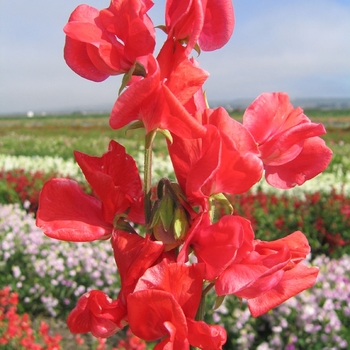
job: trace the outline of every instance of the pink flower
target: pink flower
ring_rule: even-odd
[[[196,139],[187,139],[174,135],[172,144],[168,143],[168,148],[177,178],[182,189],[191,203],[197,203],[214,194],[223,193],[244,193],[260,180],[262,173],[262,163],[258,156],[258,150],[254,141],[250,134],[242,125],[231,118],[222,107],[215,110],[205,109],[203,113],[197,112],[196,117],[198,122],[206,128],[206,135]]]
[[[196,264],[190,266],[180,263],[171,263],[164,260],[158,264],[148,269],[138,282],[133,293],[128,296],[128,316],[130,327],[133,333],[143,339],[150,341],[162,339],[155,349],[189,349],[189,344],[204,349],[221,349],[226,340],[226,332],[222,327],[209,325],[203,322],[194,320],[201,296],[204,273],[204,265]]]
[[[104,293],[98,290],[94,290],[84,294],[79,300],[76,307],[69,314],[67,321],[67,325],[72,333],[84,333],[91,332],[96,337],[108,337],[116,333],[119,329],[123,328],[126,323],[124,319],[126,315],[126,307],[118,300],[112,300]]]
[[[136,120],[142,120],[147,133],[156,129],[164,129],[169,130],[175,134],[188,138],[197,137],[205,133],[205,129],[197,122],[184,106],[202,86],[209,74],[198,67],[193,60],[189,60],[185,54],[184,49],[180,44],[167,41],[163,47],[159,55],[157,60],[151,55],[149,55],[145,67],[147,73],[143,79],[134,80],[130,85],[119,97],[115,103],[110,116],[110,126],[114,129],[118,129]]]
[[[78,74],[87,79],[95,81],[103,81],[111,75],[121,74],[127,72],[132,68],[139,57],[148,55],[153,52],[155,44],[155,36],[153,24],[146,13],[153,4],[150,0],[112,0],[109,7],[100,11],[88,5],[81,5],[76,8],[71,15],[68,22],[64,28],[66,35],[66,42],[64,50],[64,57],[69,67]]]
[[[167,0],[166,5],[166,29],[168,34],[168,38],[173,38],[178,41],[187,43],[188,52],[190,52],[198,41],[201,49],[205,51],[210,51],[218,49],[226,44],[232,34],[234,26],[234,14],[231,0]]]
[[[326,132],[322,124],[313,123],[303,114],[303,110],[299,107],[295,109],[290,103],[287,95],[283,93],[264,93],[257,98],[246,110],[243,117],[243,124],[251,133],[259,147],[260,155],[265,167],[265,176],[268,183],[277,188],[286,189],[299,185],[321,173],[328,165],[332,156],[332,151],[327,147],[322,139],[318,137]]]
[[[254,241],[254,246],[252,251],[238,254],[227,268],[218,278],[215,284],[215,288],[218,295],[233,294],[241,298],[248,299],[248,306],[253,316],[256,317],[266,312],[282,303],[291,297],[310,287],[315,283],[319,269],[316,267],[308,267],[301,263],[310,251],[307,239],[299,230],[283,238],[272,242]]]

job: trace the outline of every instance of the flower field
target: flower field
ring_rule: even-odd
[[[93,289],[99,289],[110,295],[116,295],[119,289],[119,281],[115,271],[112,248],[108,241],[99,241],[91,243],[72,243],[48,239],[35,225],[35,214],[38,207],[38,195],[44,183],[54,177],[65,177],[76,180],[85,192],[93,193],[72,157],[74,149],[90,154],[100,154],[107,150],[109,139],[121,140],[128,153],[134,157],[142,174],[143,150],[136,147],[140,134],[137,130],[111,130],[108,125],[108,115],[74,115],[27,118],[0,118],[0,349],[145,349],[146,345],[131,335],[119,334],[106,341],[94,340],[90,337],[74,337],[68,333],[62,322],[84,292]],[[312,250],[308,263],[320,267],[320,273],[316,285],[259,318],[252,318],[245,303],[232,296],[227,298],[221,306],[207,315],[208,319],[224,326],[229,334],[225,349],[347,349],[350,345],[350,162],[350,111],[305,111],[314,122],[320,121],[326,125],[329,134],[324,137],[334,153],[333,160],[326,171],[301,187],[282,192],[261,181],[249,193],[228,197],[236,214],[241,215],[252,221],[257,239],[277,239],[297,230],[303,231],[309,240]],[[175,178],[165,143],[154,150],[154,179],[166,177]],[[234,112],[233,117],[239,119],[241,112]],[[207,302],[214,305],[215,301],[209,297]],[[122,335],[127,337],[123,344],[121,340]],[[13,342],[6,342],[10,335]]]

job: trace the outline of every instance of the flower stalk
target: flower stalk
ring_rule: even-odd
[[[152,158],[153,144],[156,134],[157,130],[153,130],[147,134],[146,133],[145,140],[144,163],[144,208],[145,214],[146,229],[147,231],[151,220],[152,203],[151,199],[152,177]]]

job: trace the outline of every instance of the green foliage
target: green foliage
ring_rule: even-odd
[[[5,154],[31,156],[35,155],[42,156],[57,156],[66,159],[73,158],[73,150],[78,150],[81,152],[93,155],[100,155],[106,151],[110,140],[114,139],[125,146],[128,152],[133,155],[138,149],[138,145],[143,144],[140,141],[144,134],[144,130],[137,130],[129,131],[126,136],[125,129],[117,130],[113,130],[109,127],[107,115],[90,115],[77,118],[75,116],[49,117],[34,118],[30,119],[26,118],[0,118],[0,153]]]

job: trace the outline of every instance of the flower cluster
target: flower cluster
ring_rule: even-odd
[[[0,292],[0,344],[8,346],[10,348],[34,350],[41,350],[45,349],[50,350],[56,350],[61,348],[59,344],[62,338],[59,334],[51,335],[49,333],[49,327],[43,320],[40,324],[38,334],[36,334],[32,328],[31,321],[28,314],[19,315],[17,312],[18,297],[17,293],[11,291],[9,287],[4,287]],[[39,342],[37,342],[37,337],[41,338]]]
[[[37,225],[50,237],[61,240],[81,242],[110,239],[121,282],[121,289],[116,297],[111,297],[100,290],[92,290],[82,295],[66,321],[72,333],[90,332],[97,337],[109,337],[128,324],[133,334],[147,341],[158,341],[155,349],[187,349],[191,346],[203,349],[221,349],[226,340],[226,331],[220,326],[203,322],[205,294],[215,288],[218,306],[226,294],[246,299],[252,316],[261,315],[314,284],[319,268],[306,266],[303,261],[311,250],[303,232],[296,231],[281,239],[270,242],[256,239],[250,221],[232,214],[233,210],[224,194],[237,194],[247,192],[264,176],[271,186],[286,189],[302,184],[324,170],[330,161],[332,153],[319,136],[325,133],[324,125],[312,123],[300,108],[293,108],[286,93],[263,93],[245,111],[242,124],[233,120],[223,108],[212,109],[208,107],[202,87],[209,75],[191,55],[192,51],[208,51],[219,49],[229,40],[234,28],[234,15],[231,0],[196,0],[166,1],[164,30],[166,39],[158,54],[154,56],[155,38],[154,27],[147,13],[153,3],[149,0],[112,0],[109,7],[100,11],[87,5],[80,5],[74,11],[64,29],[66,34],[65,57],[67,63],[77,74],[94,81],[102,81],[111,75],[124,74],[120,94],[111,111],[110,125],[114,130],[124,127],[145,129],[144,181],[142,182],[136,162],[118,142],[110,141],[108,151],[99,158],[75,151],[75,158],[97,197],[85,194],[76,182],[66,179],[52,179],[44,185],[37,214]],[[152,192],[152,148],[157,132],[165,136],[177,183],[162,178]],[[223,216],[215,212],[215,202],[225,203],[226,211]]]
[[[56,332],[54,335],[48,323],[41,320],[37,327],[33,323],[30,317],[27,313],[20,315],[17,310],[18,304],[18,294],[14,292],[8,286],[0,290],[0,345],[5,346],[5,349],[40,350],[55,350],[66,349],[62,336]],[[112,348],[112,350],[143,350],[147,347],[143,341],[128,331],[124,340],[118,341],[117,346]],[[71,343],[75,348],[80,348],[80,346],[85,344],[85,340],[80,335],[76,335],[73,341],[74,345]],[[96,338],[97,343],[96,350],[105,350],[106,338]]]

